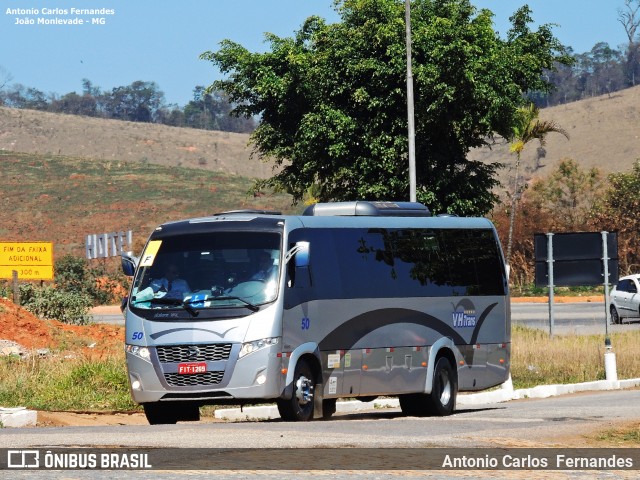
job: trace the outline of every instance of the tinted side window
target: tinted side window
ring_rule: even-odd
[[[625,292],[629,291],[629,280],[627,279],[623,279],[625,280],[620,280],[617,285],[616,290],[620,291]]]
[[[502,295],[506,292],[501,255],[491,230],[475,230],[379,229],[348,229],[334,230],[336,253],[338,258],[340,282],[345,296],[349,298],[368,297],[453,296],[466,295]]]
[[[451,275],[451,283],[457,294],[468,295],[505,295],[505,279],[503,273],[503,266],[500,252],[492,231],[488,230],[444,230],[440,232],[447,249],[447,254]]]

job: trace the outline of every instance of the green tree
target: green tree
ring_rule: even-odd
[[[637,32],[640,27],[640,0],[624,0],[625,9],[618,9],[618,20],[624,28],[628,38],[628,44],[626,48],[626,54],[625,71],[627,78],[628,86],[635,86],[638,81],[638,76],[640,73],[640,44]]]
[[[131,85],[113,88],[111,93],[105,94],[101,97],[102,107],[109,118],[142,122],[152,122],[157,111],[164,104],[164,93],[160,90],[155,82],[134,81]]]
[[[556,168],[548,177],[537,180],[526,192],[527,210],[543,213],[535,215],[545,219],[545,225],[538,224],[537,231],[576,231],[588,229],[588,225],[595,205],[603,193],[604,183],[604,178],[600,170],[596,168],[582,170],[578,162],[572,159],[563,159],[558,164]]]
[[[634,273],[640,269],[640,251],[638,247],[638,239],[640,235],[640,159],[634,163],[632,172],[613,173],[608,176],[609,185],[597,206],[595,218],[595,226],[601,230],[614,231],[618,232],[618,239],[620,270],[625,273]]]
[[[255,189],[270,187],[290,193],[297,204],[312,185],[319,201],[358,199],[408,199],[405,25],[404,3],[396,0],[346,0],[334,2],[342,20],[332,25],[317,17],[310,17],[292,39],[266,34],[269,50],[264,53],[253,53],[229,39],[222,42],[219,50],[201,54],[229,77],[213,83],[208,90],[225,91],[236,106],[233,113],[247,117],[260,116],[261,122],[251,137],[256,155],[274,160],[280,169],[272,178],[256,183]],[[475,9],[468,0],[415,0],[412,4],[413,70],[414,76],[418,199],[435,211],[462,214],[485,214],[497,200],[492,190],[497,184],[495,174],[500,165],[466,160],[468,150],[485,144],[487,137],[495,133],[508,136],[525,91],[548,91],[551,85],[541,76],[543,69],[553,69],[555,61],[569,62],[547,24],[530,31],[531,12],[525,5],[511,19],[513,27],[504,41],[493,29],[491,11]]]
[[[97,102],[95,97],[85,94],[81,96],[74,92],[69,92],[59,99],[52,100],[48,109],[53,112],[59,112],[67,114],[93,116],[97,116]]]
[[[546,145],[546,136],[550,133],[561,133],[568,139],[569,137],[566,131],[553,121],[546,121],[538,119],[539,111],[532,103],[531,105],[518,109],[511,135],[508,137],[512,143],[510,148],[511,152],[516,153],[516,161],[514,167],[514,172],[513,188],[511,192],[511,206],[509,214],[509,222],[508,239],[506,257],[507,264],[509,264],[513,241],[513,232],[515,221],[518,200],[521,193],[519,170],[521,159],[521,155],[525,147],[531,142],[535,140],[539,141],[540,146]]]

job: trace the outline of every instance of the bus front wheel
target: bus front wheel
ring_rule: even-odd
[[[152,402],[143,404],[145,415],[150,425],[169,424],[175,424],[179,421],[200,421],[199,405],[186,402]]]
[[[313,417],[314,409],[315,377],[312,369],[308,362],[304,359],[300,359],[297,363],[295,368],[293,380],[293,392],[290,399],[278,399],[277,404],[278,410],[282,419],[288,421],[310,421]]]

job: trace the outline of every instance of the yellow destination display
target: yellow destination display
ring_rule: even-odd
[[[50,242],[0,242],[0,278],[4,279],[8,279],[12,278],[12,272],[17,271],[19,280],[53,280],[53,244]]]

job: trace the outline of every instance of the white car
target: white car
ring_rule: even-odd
[[[640,317],[640,274],[635,274],[622,277],[618,280],[618,284],[613,287],[610,293],[611,302],[610,309],[612,323],[617,324],[621,323],[623,318]]]

